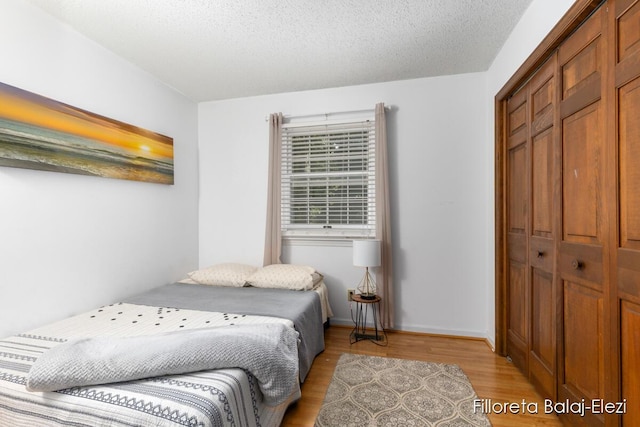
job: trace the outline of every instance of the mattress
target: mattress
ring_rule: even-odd
[[[304,378],[314,357],[324,348],[320,297],[317,293],[275,290],[249,291],[238,294],[248,288],[236,288],[231,292],[210,286],[173,284],[39,328],[0,341],[0,426],[49,426],[66,425],[89,426],[278,426],[288,405],[299,397],[299,387],[279,406],[264,405],[259,384],[250,372],[236,368],[194,372],[111,384],[77,387],[51,392],[27,392],[25,386],[29,368],[44,351],[74,338],[92,336],[126,336],[149,335],[180,330],[263,323],[281,323],[296,329],[300,336],[300,376]],[[220,309],[221,305],[241,310]],[[278,315],[264,315],[274,312]]]
[[[333,313],[329,302],[328,291],[327,287],[322,279],[312,290],[313,292],[317,293],[320,299],[321,308],[322,316],[322,322],[325,323],[332,317],[333,317]],[[179,281],[178,283],[184,284],[188,284],[197,285],[197,282],[188,278]]]

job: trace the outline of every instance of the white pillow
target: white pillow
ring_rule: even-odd
[[[244,264],[234,263],[219,264],[203,269],[188,273],[188,277],[199,284],[216,286],[239,287],[246,286],[247,278],[258,269],[256,267]]]
[[[274,288],[296,290],[309,290],[313,288],[315,284],[321,280],[322,276],[312,267],[302,265],[284,264],[272,264],[259,269],[252,274],[247,280],[248,284],[255,287],[266,288]]]

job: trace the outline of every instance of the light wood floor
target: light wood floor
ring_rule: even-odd
[[[368,341],[363,341],[350,345],[349,340],[350,327],[332,326],[325,333],[325,351],[317,356],[307,378],[302,387],[302,398],[288,409],[281,426],[313,426],[338,359],[342,353],[352,353],[454,364],[460,366],[470,380],[479,398],[490,399],[494,402],[523,403],[538,403],[538,415],[490,414],[489,419],[494,427],[540,426],[562,426],[557,416],[544,414],[543,400],[520,372],[504,358],[496,355],[484,341],[407,333],[388,333],[388,346],[382,347]]]

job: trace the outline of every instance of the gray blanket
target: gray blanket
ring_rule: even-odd
[[[292,320],[296,329],[300,334],[299,357],[301,382],[305,379],[316,355],[324,350],[324,331],[322,323],[322,313],[320,299],[317,293],[312,291],[307,292],[288,290],[245,287],[239,288],[176,283],[162,286],[139,295],[127,298],[123,302],[153,306],[164,306],[196,310],[277,317]]]
[[[264,397],[265,404],[275,406],[284,402],[299,387],[297,341],[299,336],[296,331],[282,324],[241,325],[207,329],[188,330],[154,335],[131,337],[98,337],[74,340],[57,346],[42,354],[30,369],[26,387],[30,391],[53,391],[73,387],[136,380],[150,377],[224,368],[240,368],[250,371],[256,378]]]

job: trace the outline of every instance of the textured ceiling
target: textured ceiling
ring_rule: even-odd
[[[505,40],[532,0],[28,0],[98,43],[140,67],[196,102],[266,94],[483,71],[487,70]]]

